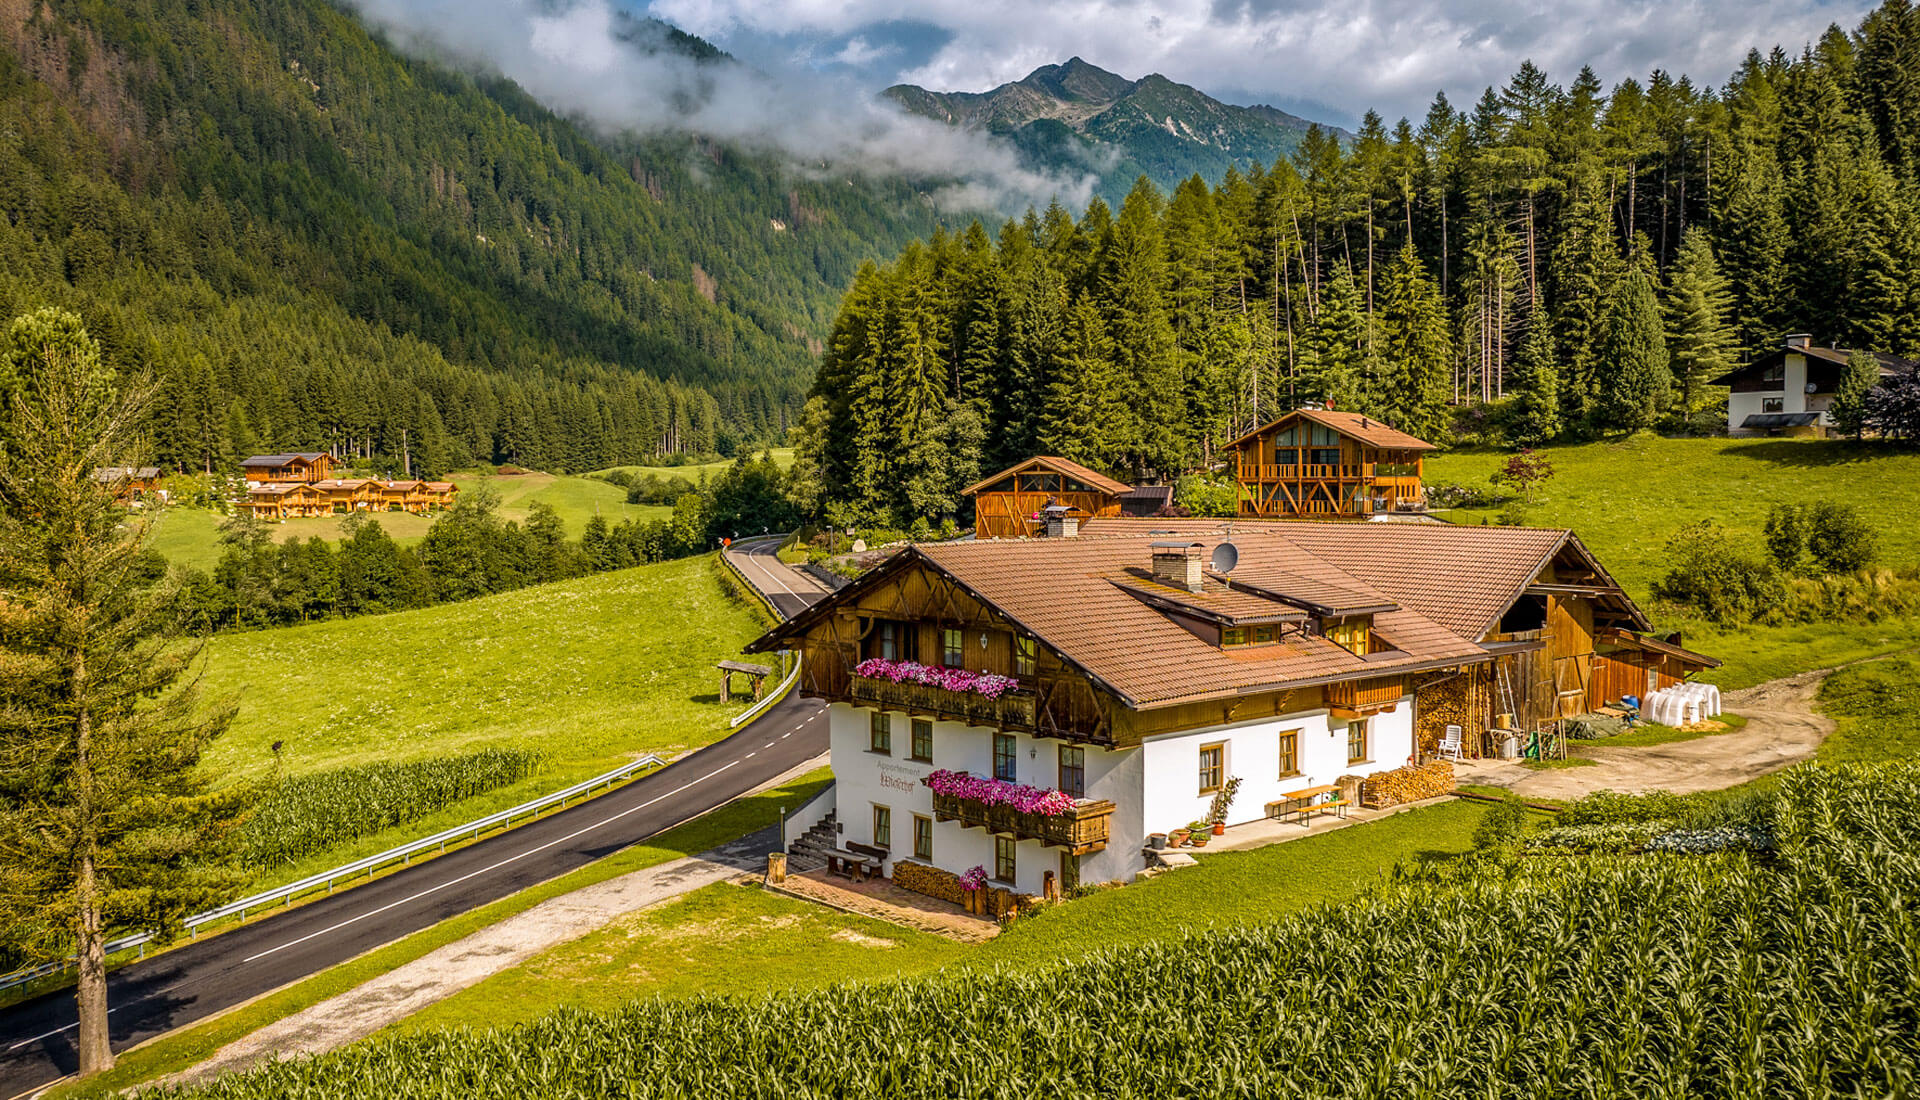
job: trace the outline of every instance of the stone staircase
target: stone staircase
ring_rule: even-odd
[[[827,854],[838,846],[838,838],[835,812],[830,812],[825,818],[805,833],[793,839],[788,845],[788,874],[797,874],[826,868]]]

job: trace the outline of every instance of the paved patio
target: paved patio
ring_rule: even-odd
[[[967,913],[962,907],[894,886],[891,882],[876,878],[858,882],[837,876],[828,876],[824,870],[789,875],[781,885],[767,884],[768,889],[855,914],[877,919],[967,943],[981,943],[994,937],[1000,931],[997,922]]]
[[[1316,814],[1305,825],[1289,820],[1265,819],[1229,826],[1223,835],[1212,837],[1204,848],[1183,848],[1178,850],[1189,855],[1252,849],[1323,834],[1452,800],[1453,796],[1449,794],[1379,809],[1370,809],[1357,806],[1349,807],[1347,816],[1343,818],[1328,814]]]

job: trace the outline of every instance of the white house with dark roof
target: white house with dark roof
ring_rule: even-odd
[[[1729,386],[1728,433],[1735,436],[1772,435],[1821,436],[1834,425],[1829,410],[1854,350],[1815,346],[1807,333],[1788,336],[1781,347],[1713,380],[1714,385]],[[1916,362],[1883,353],[1872,353],[1879,362],[1882,379],[1915,369]]]
[[[1498,723],[1523,729],[1681,679],[1713,660],[1647,637],[1645,617],[1570,531],[1393,524],[1243,523],[1230,534],[1238,559],[1226,573],[1219,520],[1090,519],[1077,536],[914,545],[755,642],[749,650],[799,649],[802,694],[830,702],[834,826],[841,846],[866,855],[904,883],[983,868],[994,884],[1020,895],[1130,877],[1145,866],[1145,839],[1201,819],[1228,780],[1241,779],[1227,823],[1260,819],[1292,793],[1399,768],[1430,753],[1445,723],[1467,726],[1468,753],[1481,751],[1484,731]]]

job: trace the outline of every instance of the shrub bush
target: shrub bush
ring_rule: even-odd
[[[1472,839],[1475,848],[1481,850],[1507,846],[1518,842],[1528,830],[1527,812],[1519,801],[1510,797],[1504,797],[1486,813],[1476,827]]]
[[[1600,790],[1570,803],[1555,816],[1558,826],[1605,825],[1667,821],[1675,821],[1685,816],[1690,808],[1688,800],[1683,796],[1664,791],[1657,791],[1639,795]]]
[[[1653,585],[1655,597],[1693,608],[1718,624],[1743,624],[1783,604],[1786,589],[1774,565],[1747,552],[1724,530],[1709,520],[1685,527],[1667,543],[1666,552],[1671,565],[1667,574]]]

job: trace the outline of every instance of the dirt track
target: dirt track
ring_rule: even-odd
[[[1730,787],[1810,758],[1834,727],[1832,720],[1814,712],[1812,705],[1820,685],[1833,669],[1820,669],[1723,695],[1723,709],[1747,717],[1748,725],[1735,732],[1646,747],[1608,747],[1603,741],[1584,745],[1581,752],[1597,762],[1590,766],[1534,771],[1509,762],[1483,762],[1461,769],[1462,782],[1506,787],[1526,799],[1572,799],[1602,789],[1633,793],[1657,789],[1686,793]]]

